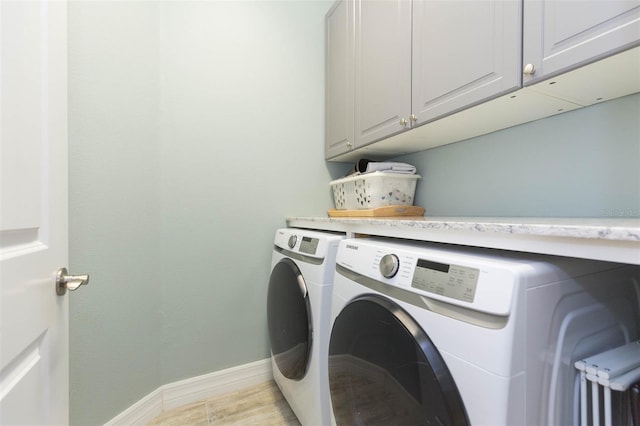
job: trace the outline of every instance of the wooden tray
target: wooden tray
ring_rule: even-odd
[[[397,205],[395,206],[385,206],[371,209],[353,210],[343,210],[331,209],[327,211],[329,217],[389,217],[412,216],[423,216],[425,211],[424,207],[416,206]]]

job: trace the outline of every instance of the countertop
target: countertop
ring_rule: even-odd
[[[361,234],[484,247],[610,261],[640,265],[640,218],[536,218],[514,217],[430,217],[417,217],[380,218],[376,217],[346,218],[312,217],[290,217],[286,219],[287,226],[301,228],[346,232],[350,237]]]

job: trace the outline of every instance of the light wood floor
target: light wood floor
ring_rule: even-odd
[[[223,425],[255,425],[276,426],[280,425],[301,426],[275,383],[271,381],[260,385],[232,392],[167,411],[163,413],[147,424],[151,426],[168,426]]]

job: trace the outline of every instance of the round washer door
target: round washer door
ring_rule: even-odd
[[[438,351],[422,328],[400,306],[388,299],[375,295],[365,295],[357,298],[346,306],[335,320],[331,335],[329,354],[329,375],[331,400],[337,425],[387,425],[391,424],[422,425],[469,425],[468,416],[453,378]]]
[[[296,264],[290,259],[286,258],[278,262],[272,271],[269,282],[267,306],[268,326],[272,355],[279,370],[287,378],[293,380],[301,380],[305,375],[308,368],[312,341],[312,316],[307,288],[302,275]]]

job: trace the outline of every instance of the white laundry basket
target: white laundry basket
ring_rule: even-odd
[[[337,210],[345,210],[372,209],[379,207],[397,205],[413,205],[416,185],[421,176],[414,174],[405,174],[382,172],[375,172],[347,177],[330,182],[333,191],[334,203]]]

